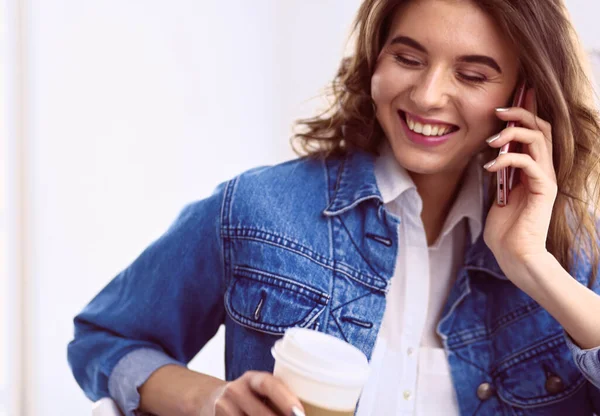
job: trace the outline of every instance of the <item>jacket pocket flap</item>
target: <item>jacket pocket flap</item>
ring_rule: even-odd
[[[329,301],[328,295],[291,278],[278,275],[246,266],[235,266],[233,276],[225,295],[225,308],[232,319],[240,324],[262,332],[278,335],[283,334],[286,329],[293,327],[307,327],[313,324]]]
[[[499,365],[493,375],[499,396],[502,400],[514,406],[528,408],[547,405],[564,400],[572,396],[585,384],[586,380],[574,363],[570,352],[561,333],[509,358]]]

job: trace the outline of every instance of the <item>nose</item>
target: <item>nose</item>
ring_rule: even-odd
[[[410,97],[419,110],[425,112],[443,108],[448,103],[451,86],[447,76],[443,68],[431,68],[430,70],[424,71],[417,81],[411,92]]]

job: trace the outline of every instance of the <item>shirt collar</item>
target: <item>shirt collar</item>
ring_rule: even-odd
[[[324,216],[335,216],[340,215],[356,207],[362,203],[371,200],[384,204],[384,200],[378,188],[374,167],[377,159],[372,154],[359,150],[349,152],[339,160],[339,164],[335,172],[336,177],[332,200],[323,212]],[[481,226],[477,227],[473,221],[473,233],[470,226],[468,230],[472,237],[468,240],[469,245],[465,255],[465,268],[484,270],[502,280],[507,280],[493,254],[481,237],[475,237],[481,233]],[[484,175],[479,169],[476,175],[466,175],[470,178],[474,176],[478,179],[483,175],[483,185],[479,195],[485,195],[490,185],[490,175]],[[495,200],[481,197],[484,201],[481,205],[483,210],[480,217],[480,225],[485,223],[490,206]],[[480,158],[474,158],[474,164],[482,162]],[[464,187],[469,188],[470,184]]]
[[[483,191],[483,178],[480,158],[476,156],[468,166],[461,187],[454,203],[448,215],[442,231],[442,235],[449,233],[463,218],[467,218],[471,237],[472,245],[476,241],[482,230],[482,219],[484,198]],[[380,157],[376,159],[374,170],[377,183],[384,203],[389,203],[397,199],[405,192],[411,189],[416,191],[416,187],[406,169],[398,163],[389,145],[385,143],[380,150]],[[419,195],[415,193],[419,199],[417,206],[422,206]]]

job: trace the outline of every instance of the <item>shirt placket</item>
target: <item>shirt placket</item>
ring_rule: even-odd
[[[405,290],[403,320],[401,340],[401,358],[402,366],[401,371],[402,375],[398,388],[399,395],[398,406],[398,415],[414,415],[416,402],[418,373],[418,358],[420,342],[422,337],[426,320],[429,301],[429,267],[427,243],[425,233],[418,214],[409,215],[410,220],[404,222],[405,248]]]

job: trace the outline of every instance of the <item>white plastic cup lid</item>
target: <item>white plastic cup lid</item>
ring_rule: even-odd
[[[277,341],[271,351],[274,358],[282,361],[289,367],[309,378],[324,383],[352,387],[361,387],[366,383],[369,373],[369,365],[368,360],[364,353],[352,345],[336,337],[313,330],[301,328],[292,328],[287,330],[283,338]]]

